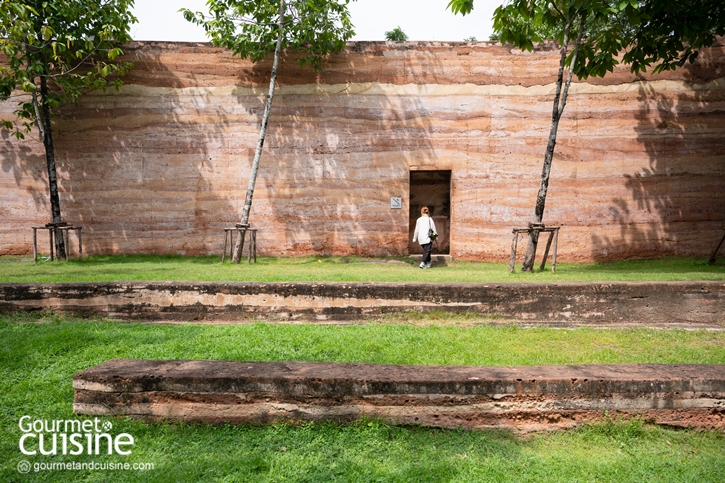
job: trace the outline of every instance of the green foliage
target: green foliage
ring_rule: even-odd
[[[494,18],[494,34],[490,38],[514,45],[524,50],[532,50],[534,42],[552,39],[562,44],[568,26],[572,32],[583,23],[583,35],[574,72],[581,80],[591,76],[602,77],[618,64],[617,55],[624,51],[623,63],[630,65],[633,73],[642,72],[654,65],[654,73],[675,68],[696,60],[699,49],[712,45],[716,35],[725,35],[725,2],[717,0],[558,0],[553,2],[545,0],[513,0],[495,9]],[[474,0],[451,0],[447,7],[454,13],[465,15],[472,11]],[[566,66],[570,63],[573,54],[569,54]]]
[[[515,0],[497,8],[494,14],[494,30],[499,36],[500,42],[514,45],[524,50],[533,50],[533,43],[548,39],[554,40],[560,45],[574,41],[577,37],[577,32],[581,31],[581,39],[578,49],[574,48],[566,58],[565,65],[573,67],[573,72],[579,79],[585,79],[590,76],[603,76],[614,69],[618,62],[616,57],[625,45],[622,16],[633,7],[627,2],[620,3],[609,0],[568,0],[552,2],[544,0]],[[575,66],[570,65],[575,58]]]
[[[408,35],[398,26],[392,30],[385,32],[385,37],[387,41],[408,41]]]
[[[208,0],[207,4],[210,14],[208,17],[201,12],[193,12],[188,9],[180,9],[186,20],[203,27],[214,45],[227,48],[241,57],[257,62],[274,52],[279,35],[280,0]],[[298,61],[303,65],[308,64],[319,71],[323,61],[328,54],[342,50],[345,46],[345,42],[355,34],[348,10],[349,0],[287,0],[284,4],[284,25],[282,47],[306,54]]]
[[[20,90],[33,94],[38,90],[36,79],[43,78],[49,85],[47,96],[42,101],[51,111],[62,103],[75,102],[84,92],[96,89],[106,89],[109,85],[118,88],[122,83],[119,77],[124,74],[132,67],[132,63],[115,61],[123,52],[118,46],[131,40],[128,27],[137,20],[130,12],[134,0],[56,0],[52,1],[16,0],[0,0],[0,50],[8,61],[0,67],[0,100],[7,100],[14,91]],[[16,126],[9,121],[2,121],[3,128],[15,129],[14,135],[20,138],[39,122],[33,102],[27,98],[20,103],[16,114],[22,121],[22,126]]]
[[[447,6],[454,14],[458,14],[465,15],[469,14],[473,9],[473,0],[451,0]]]
[[[698,50],[712,45],[716,35],[725,35],[725,3],[721,0],[649,0],[640,3],[639,8],[632,11],[629,21],[633,27],[629,48],[623,59],[626,64],[630,64],[633,72],[642,72],[654,64],[654,73],[669,70],[694,62],[698,55]]]

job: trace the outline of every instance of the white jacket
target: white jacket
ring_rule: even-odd
[[[432,228],[434,232],[437,232],[435,225],[431,217],[424,215],[417,219],[416,226],[414,232],[412,241],[416,243],[416,239],[420,245],[431,243],[431,240],[428,235],[430,229]]]

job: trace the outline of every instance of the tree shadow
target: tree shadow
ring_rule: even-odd
[[[275,98],[265,149],[260,166],[258,186],[250,220],[263,231],[283,234],[275,241],[274,252],[286,255],[332,254],[372,256],[407,254],[408,249],[409,219],[409,172],[412,167],[419,169],[440,169],[439,153],[431,140],[445,136],[446,126],[434,126],[435,116],[440,116],[439,97],[425,95],[423,83],[430,81],[443,67],[432,55],[421,67],[419,52],[403,43],[374,43],[356,42],[342,53],[331,56],[321,74],[297,66],[295,55],[286,56],[280,70],[279,91]],[[391,197],[402,197],[402,209],[391,209]],[[254,66],[268,76],[268,65],[261,63]],[[262,236],[260,247],[267,243]]]
[[[163,253],[196,254],[221,251],[223,227],[239,221],[267,88],[271,59],[253,65],[206,44],[145,42],[126,45],[126,59],[136,62],[120,92],[94,92],[82,97],[77,104],[62,107],[53,125],[63,220],[83,226],[85,253]],[[409,174],[412,165],[422,169],[452,169],[439,163],[438,153],[457,138],[455,129],[445,126],[448,119],[440,119],[442,96],[425,96],[425,83],[435,84],[443,68],[432,52],[411,43],[386,44],[379,43],[350,43],[347,51],[331,57],[323,74],[298,66],[294,55],[285,56],[278,81],[281,88],[275,101],[250,220],[259,231],[259,253],[388,255],[407,253]],[[16,189],[32,193],[37,212],[47,204],[45,192],[37,186],[44,180],[44,159],[38,143],[12,144],[3,157],[2,170],[13,173]],[[403,197],[403,209],[390,209],[391,197]],[[29,236],[18,245],[25,254],[31,245]],[[28,207],[17,207],[19,214],[27,217]],[[23,228],[28,220],[19,218],[17,229]],[[431,138],[443,139],[434,149]]]
[[[83,226],[84,249],[89,254],[112,253],[173,253],[191,255],[222,251],[223,227],[233,223],[236,217],[223,185],[226,181],[218,168],[229,160],[219,154],[229,142],[223,138],[227,123],[224,105],[214,96],[206,96],[192,88],[205,83],[195,72],[173,70],[175,55],[192,53],[198,44],[132,43],[126,47],[126,57],[135,62],[135,67],[124,79],[125,86],[120,92],[92,93],[81,98],[77,104],[63,107],[54,125],[59,178],[61,182],[61,204],[65,219]]]
[[[3,174],[0,178],[0,218],[3,222],[0,226],[0,238],[7,241],[0,246],[0,256],[11,255],[23,255],[32,250],[32,225],[42,225],[51,221],[45,152],[37,130],[25,134],[25,140],[18,140],[5,127],[0,127],[0,168]],[[0,119],[9,120],[15,119],[14,112],[23,95],[19,93],[6,102],[0,103]],[[28,197],[32,200],[32,208],[27,206]],[[41,242],[40,246],[45,247],[47,243]]]
[[[607,232],[592,235],[594,260],[605,260],[629,258],[678,257],[708,257],[725,231],[725,88],[725,41],[719,45],[703,51],[695,64],[659,77],[659,82],[641,82],[638,93],[639,109],[636,113],[636,140],[646,152],[646,166],[641,166],[638,171],[624,174],[628,196],[614,196],[608,210],[609,224],[619,226]],[[635,164],[624,160],[624,166]]]

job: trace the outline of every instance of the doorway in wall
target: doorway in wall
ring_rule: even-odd
[[[422,254],[422,249],[418,242],[412,243],[412,239],[417,219],[420,215],[420,211],[423,206],[428,206],[439,236],[437,241],[433,246],[432,253],[449,254],[450,250],[450,214],[451,170],[436,170],[434,171],[410,171],[410,196],[409,201],[410,205],[409,232],[409,254]]]

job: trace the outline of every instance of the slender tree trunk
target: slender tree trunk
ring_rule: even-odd
[[[540,187],[538,192],[532,224],[538,224],[542,223],[553,157],[555,149],[558,128],[566,103],[579,48],[584,28],[586,13],[582,13],[577,37],[565,85],[564,78],[565,62],[567,57],[569,37],[571,22],[567,24],[564,37],[564,41],[561,50],[561,55],[552,114],[552,122],[541,175]],[[522,271],[532,271],[535,260],[536,251],[538,240],[538,233],[532,230],[529,235],[529,239],[523,264]],[[564,84],[563,95],[562,92],[562,84]]]
[[[41,106],[42,118],[37,121],[44,123],[43,143],[45,148],[49,185],[51,207],[52,219],[53,223],[58,223],[62,222],[61,210],[58,191],[57,174],[54,151],[50,118],[50,110],[48,104],[48,96],[47,81],[42,75],[40,78]],[[60,231],[56,229],[55,234],[55,242],[56,256],[60,259],[65,258],[65,243]]]
[[[48,174],[49,190],[51,209],[51,219],[53,223],[61,223],[62,219],[58,192],[57,173],[52,135],[50,115],[50,109],[48,101],[48,91],[47,80],[42,74],[40,77],[40,100],[38,100],[38,94],[37,89],[33,89],[32,93],[32,101],[35,113],[37,124],[40,131],[46,154],[46,165]],[[65,245],[64,240],[59,230],[55,230],[55,236],[54,236],[56,256],[60,259],[65,258]],[[26,44],[26,52],[28,67],[34,60],[30,46]],[[35,84],[35,75],[29,72],[29,79],[31,83]],[[45,66],[45,59],[40,55],[39,61]],[[37,26],[35,30],[40,30]]]
[[[280,0],[280,8],[278,24],[279,33],[275,49],[274,57],[269,87],[264,110],[260,132],[253,162],[240,225],[248,225],[255,185],[262,152],[271,108],[274,95],[278,67],[284,35],[285,11],[285,0]],[[240,236],[236,242],[232,259],[232,263],[240,263],[242,252],[242,240]]]

